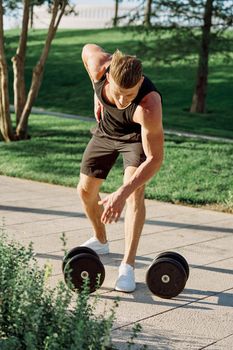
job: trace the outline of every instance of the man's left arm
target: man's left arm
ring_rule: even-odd
[[[164,138],[163,128],[162,121],[162,115],[161,100],[158,94],[152,96],[152,100],[146,106],[139,109],[138,113],[135,117],[136,121],[141,124],[141,128],[142,144],[144,152],[146,156],[146,160],[139,166],[133,175],[128,182],[124,184],[122,190],[126,197],[126,198],[132,193],[139,187],[143,185],[150,179],[151,179],[160,168],[162,164],[163,160]]]
[[[160,168],[163,160],[164,136],[162,122],[162,112],[160,96],[156,93],[151,96],[145,105],[139,106],[135,113],[134,121],[141,124],[142,145],[147,159],[138,167],[130,179],[125,183],[115,192],[105,197],[100,203],[104,205],[105,207],[102,217],[102,222],[107,223],[113,221],[117,221],[124,207],[126,199],[138,188],[145,184],[150,179],[151,179]]]

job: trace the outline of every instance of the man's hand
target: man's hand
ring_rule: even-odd
[[[97,97],[95,93],[94,95],[94,111],[95,117],[98,123],[99,123],[101,118],[103,119],[103,106]]]
[[[126,199],[124,199],[121,193],[120,195],[119,190],[105,197],[105,198],[98,202],[99,205],[103,205],[104,207],[104,211],[101,217],[101,222],[104,224],[115,222],[117,222],[120,217],[120,216],[125,205]]]

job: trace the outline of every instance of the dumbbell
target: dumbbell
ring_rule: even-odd
[[[162,298],[169,299],[175,297],[180,294],[183,290],[185,286],[189,276],[189,266],[185,258],[181,255],[176,252],[168,251],[160,254],[154,259],[152,263],[149,267],[146,274],[146,281],[147,285],[151,292],[157,296]]]
[[[66,254],[63,260],[62,264],[62,268],[66,284],[70,286],[74,291],[81,291],[85,283],[85,279],[89,278],[88,279],[88,286],[90,294],[96,290],[96,289],[102,285],[105,278],[105,269],[98,255],[95,251],[88,247],[83,246],[79,246],[72,249]]]

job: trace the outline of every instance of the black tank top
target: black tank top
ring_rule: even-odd
[[[142,99],[149,93],[153,91],[157,92],[161,95],[152,82],[145,76],[142,84],[135,99],[131,103],[129,106],[124,109],[119,109],[114,105],[109,104],[104,101],[102,97],[102,92],[104,85],[106,81],[106,74],[104,74],[100,80],[94,84],[94,88],[97,96],[99,100],[103,105],[104,117],[91,131],[94,135],[102,137],[107,137],[113,139],[131,142],[141,141],[141,125],[133,121],[133,116],[136,109]],[[109,66],[106,71],[106,73],[109,69]]]

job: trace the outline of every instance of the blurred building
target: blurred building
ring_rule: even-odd
[[[75,8],[76,15],[72,14],[67,16],[63,16],[60,23],[59,28],[83,28],[87,29],[96,28],[101,28],[112,27],[114,15],[114,3],[105,6],[97,5],[88,6],[86,5],[77,5]],[[46,6],[41,6],[36,9],[34,15],[34,22],[33,27],[37,29],[38,28],[47,28],[50,18]],[[128,5],[124,5],[120,4],[118,14],[118,16],[122,18],[119,25],[127,24],[127,18],[132,8],[129,3]]]
[[[113,19],[115,14],[115,7],[114,2],[108,1],[106,5],[97,2],[93,5],[84,4],[80,4],[75,7],[75,14],[71,14],[67,16],[63,16],[59,25],[59,28],[68,29],[80,29],[103,28],[112,27],[113,23]],[[48,12],[48,8],[46,5],[36,6],[33,13],[33,29],[43,29],[48,28],[50,21],[51,16]],[[119,25],[124,25],[128,23],[128,18],[130,14],[135,8],[135,3],[125,2],[125,4],[121,3],[119,5],[118,15],[121,19]],[[7,23],[5,23],[5,29],[14,28],[21,26],[21,17],[19,12],[17,18],[15,17],[7,18]]]

